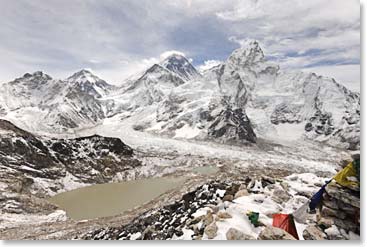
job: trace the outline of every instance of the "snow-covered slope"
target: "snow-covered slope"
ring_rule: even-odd
[[[298,139],[308,138],[336,145],[343,143],[344,148],[358,149],[359,141],[359,98],[359,94],[352,92],[332,79],[311,73],[281,71],[278,65],[267,61],[259,43],[255,41],[234,51],[225,62],[205,72],[203,78],[199,80],[191,80],[171,88],[164,93],[159,95],[159,100],[148,102],[152,110],[144,115],[135,125],[137,130],[154,132],[177,138],[211,139],[223,142],[256,142],[257,137],[280,140],[291,141]],[[168,82],[159,80],[159,85],[164,85]]]
[[[218,80],[221,90],[227,97],[228,101],[232,104],[245,109],[255,129],[256,134],[265,138],[297,139],[304,136],[321,141],[326,140],[333,142],[346,142],[350,148],[357,148],[359,141],[359,128],[360,109],[359,94],[352,92],[333,79],[317,75],[313,73],[289,72],[280,70],[278,66],[266,61],[259,44],[255,41],[250,43],[247,47],[236,50],[232,54],[220,69]]]
[[[106,95],[112,90],[116,88],[114,86],[109,84],[95,75],[90,71],[86,69],[80,70],[82,71],[77,72],[65,80],[69,82],[69,83],[75,87],[81,88],[80,89],[80,90],[98,98]]]
[[[52,132],[61,132],[78,127],[92,125],[105,118],[108,104],[108,102],[99,99],[114,88],[85,69],[73,75],[65,80],[54,80],[50,76],[39,71],[32,74],[27,73],[22,77],[15,79],[14,81],[3,84],[0,93],[0,102],[2,117],[16,123],[23,128],[35,132],[39,131]]]
[[[86,70],[79,71],[64,81],[55,80],[41,72],[26,75],[4,85],[0,93],[0,115],[31,131],[56,132],[72,131],[101,123],[107,118],[118,116],[121,120],[134,117],[134,123],[131,127],[138,131],[151,132],[173,138],[195,139],[234,143],[256,142],[258,138],[285,141],[301,140],[307,138],[353,149],[359,149],[360,129],[360,95],[349,90],[333,79],[310,73],[284,71],[276,64],[267,60],[258,42],[253,41],[233,52],[226,61],[200,74],[190,62],[182,55],[174,54],[136,76],[132,77],[117,89]]]

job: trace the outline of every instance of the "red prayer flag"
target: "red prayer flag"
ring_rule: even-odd
[[[284,230],[290,234],[298,240],[299,240],[296,227],[293,218],[293,216],[288,214],[273,214],[273,226],[276,227],[280,228]]]

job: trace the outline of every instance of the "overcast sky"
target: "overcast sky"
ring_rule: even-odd
[[[46,0],[0,0],[0,82],[9,81],[28,72],[41,70],[56,78],[64,78],[82,68],[89,68],[104,79],[115,84],[123,81],[127,76],[142,70],[151,64],[156,62],[169,51],[180,51],[193,60],[194,65],[202,68],[226,59],[231,52],[249,39],[258,39],[268,59],[279,62],[283,69],[300,69],[325,74],[343,82],[359,92],[360,74],[360,9],[358,0],[205,0]]]

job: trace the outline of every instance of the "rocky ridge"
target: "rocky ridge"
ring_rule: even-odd
[[[93,136],[71,139],[52,139],[36,136],[17,127],[8,121],[4,120],[0,120],[0,174],[1,178],[0,189],[1,193],[0,208],[2,213],[12,213],[49,212],[46,208],[55,210],[55,207],[49,206],[38,207],[40,203],[45,205],[49,204],[41,199],[59,192],[91,184],[100,183],[106,183],[112,181],[116,175],[127,170],[136,168],[141,165],[140,161],[134,158],[132,149],[117,138],[104,137],[95,135]]]

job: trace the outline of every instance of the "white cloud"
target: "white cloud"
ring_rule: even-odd
[[[311,66],[319,64],[352,64],[359,63],[360,57],[360,20],[359,1],[353,0],[349,1],[339,0],[327,1],[329,0],[286,0],[282,1],[264,0],[251,0],[247,1],[240,1],[230,10],[218,12],[217,17],[232,24],[230,27],[237,33],[228,40],[242,45],[248,39],[255,39],[259,40],[265,54],[281,64],[282,68],[302,68],[306,66]]]
[[[205,63],[200,65],[199,64],[198,69],[201,73],[202,72],[209,69],[222,63],[221,61],[217,60],[207,60],[203,62]]]
[[[360,54],[360,30],[359,1],[355,0],[284,0],[280,1],[268,0],[216,0],[214,5],[213,0],[154,0],[125,1],[103,0],[66,0],[62,1],[22,0],[2,0],[0,20],[0,81],[9,81],[27,72],[42,70],[55,77],[65,78],[79,68],[90,67],[95,71],[100,72],[106,80],[120,82],[128,75],[136,72],[161,59],[160,54],[166,51],[180,50],[199,63],[209,60],[224,60],[236,46],[233,42],[240,43],[248,39],[258,39],[265,53],[279,62],[282,67],[297,68],[331,62],[335,64],[346,63],[358,63]]]
[[[170,51],[166,51],[160,54],[160,59],[163,60],[172,55],[178,55],[186,57],[185,53],[181,52],[182,51],[171,50]]]
[[[332,66],[324,66],[308,68],[302,69],[302,71],[309,72],[315,72],[315,73],[333,78],[340,83],[341,83],[351,90],[356,92],[360,92],[360,65],[334,65]]]

